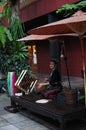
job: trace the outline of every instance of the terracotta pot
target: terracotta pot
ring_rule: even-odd
[[[76,96],[77,98],[76,94],[76,90],[72,89],[64,89],[64,95],[66,104],[75,104],[76,102]]]

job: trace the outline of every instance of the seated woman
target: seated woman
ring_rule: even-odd
[[[37,85],[35,89],[35,90],[37,93],[41,92],[47,99],[49,95],[54,95],[58,93],[59,92],[61,92],[62,88],[60,75],[56,67],[57,65],[57,61],[55,59],[51,59],[50,62],[50,66],[51,72],[49,78],[44,80],[45,81],[38,84]]]

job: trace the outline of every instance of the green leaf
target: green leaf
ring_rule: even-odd
[[[8,39],[11,41],[13,40],[12,36],[9,30],[8,30],[5,26],[4,31],[6,34]]]
[[[13,35],[13,39],[16,40],[24,36],[26,34],[24,34],[21,22],[19,18],[12,18],[12,22],[10,27],[12,35]]]
[[[0,5],[1,7],[4,3],[5,5],[6,0],[2,0],[0,1]]]
[[[11,16],[11,12],[12,12],[11,8],[8,3],[6,4],[5,4],[3,12],[4,16],[5,15],[8,22],[9,23]]]
[[[61,8],[56,11],[56,15],[57,14],[62,16],[63,14],[63,17],[66,17],[71,15],[76,11],[79,9],[81,9],[86,8],[86,0],[84,0],[75,4],[66,4],[61,7]]]
[[[6,40],[6,36],[4,32],[4,27],[1,23],[0,25],[0,40],[2,44],[3,47],[5,47]]]
[[[0,24],[0,40],[2,44],[2,45],[4,48],[8,37],[9,42],[10,41],[14,40],[12,38],[11,32],[10,34],[9,28],[8,30],[4,25]]]
[[[2,19],[4,15],[2,14],[4,13],[0,13],[0,21]]]

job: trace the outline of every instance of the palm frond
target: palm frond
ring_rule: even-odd
[[[5,27],[4,26],[4,31],[7,36],[7,39],[8,37],[9,41],[12,41],[13,40],[12,36],[10,32],[10,30],[9,30]]]
[[[11,32],[10,34],[9,28],[8,30],[3,24],[0,24],[0,40],[2,44],[2,45],[4,48],[8,37],[9,41],[10,41],[14,40],[12,38]]]
[[[3,31],[2,33],[0,29],[0,41],[2,46],[5,47],[6,41],[6,35],[5,35]]]
[[[5,3],[4,9],[2,13],[4,14],[5,17],[6,15],[6,21],[7,19],[8,23],[10,22],[11,14],[11,8],[8,3],[6,5]]]
[[[3,18],[4,14],[2,13],[0,13],[0,20]]]
[[[18,40],[16,39],[23,37],[25,35],[23,31],[22,24],[19,18],[12,18],[12,22],[10,27],[12,35],[13,35],[14,40]]]

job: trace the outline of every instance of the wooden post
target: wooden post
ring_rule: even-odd
[[[85,56],[84,51],[84,47],[83,43],[84,45],[83,40],[83,36],[79,36],[81,45],[82,57],[82,66],[84,79],[84,84],[85,96],[85,108],[86,106],[86,79],[85,66]]]

